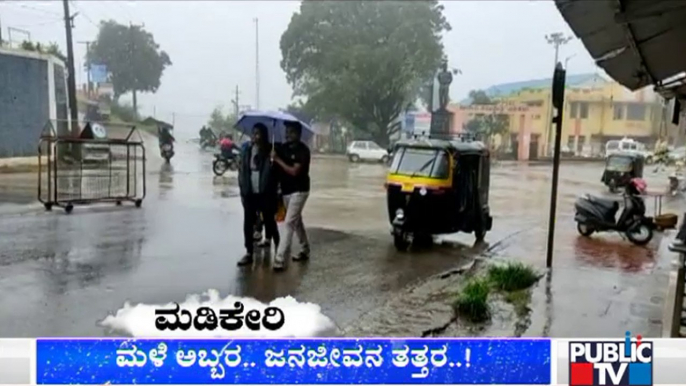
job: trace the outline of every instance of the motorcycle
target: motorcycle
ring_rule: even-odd
[[[165,143],[160,146],[162,159],[163,157],[167,163],[169,163],[171,158],[174,156],[173,144],[169,143]]]
[[[645,216],[646,207],[644,201],[639,195],[643,189],[636,187],[637,182],[632,181],[626,188],[623,198],[623,209],[618,219],[615,214],[619,211],[619,202],[611,199],[605,199],[589,195],[579,198],[575,204],[575,217],[578,232],[583,236],[589,237],[596,232],[608,232],[613,231],[624,234],[631,242],[637,245],[645,245],[651,241],[655,226],[652,218]]]
[[[236,149],[232,149],[233,158],[226,158],[223,154],[219,153],[215,154],[215,159],[213,162],[213,171],[216,176],[221,176],[228,170],[234,171],[238,170],[238,158],[240,154],[240,151]]]
[[[206,150],[204,149],[216,147],[218,142],[216,138],[212,137],[213,138],[207,138],[201,139],[200,143],[201,149]]]

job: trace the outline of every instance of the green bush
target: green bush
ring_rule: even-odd
[[[479,278],[471,280],[468,282],[455,300],[454,307],[459,316],[463,316],[473,322],[481,322],[487,320],[490,316],[489,306],[487,301],[490,290],[489,284],[486,280]]]
[[[535,270],[521,263],[507,263],[509,264],[498,266],[492,266],[488,272],[488,277],[490,281],[496,289],[509,292],[522,290],[530,287],[538,281],[539,277]]]
[[[116,102],[111,103],[111,115],[116,116],[125,122],[130,123],[134,123],[139,121],[139,117],[131,104],[122,103]]]

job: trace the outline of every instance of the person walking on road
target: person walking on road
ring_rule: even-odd
[[[284,270],[285,259],[290,257],[292,241],[295,232],[300,242],[301,250],[297,256],[291,257],[295,261],[301,261],[308,260],[310,256],[310,245],[302,217],[302,212],[310,192],[310,182],[309,171],[311,154],[309,148],[301,141],[302,125],[297,122],[285,122],[286,130],[286,144],[281,148],[280,155],[274,150],[271,155],[272,161],[281,169],[279,176],[281,191],[286,209],[284,238],[278,248],[274,263],[274,270]]]
[[[279,245],[279,235],[275,217],[278,206],[278,180],[269,157],[272,146],[268,140],[268,128],[264,125],[259,123],[254,126],[252,134],[252,140],[243,145],[238,179],[244,213],[243,231],[246,254],[238,263],[239,267],[252,264],[254,255],[254,231],[258,214],[261,212],[267,240],[274,242],[276,249]]]

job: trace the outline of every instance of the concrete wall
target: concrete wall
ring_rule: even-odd
[[[49,56],[27,52],[2,49],[0,53],[0,157],[13,157],[32,156],[37,154],[38,140],[43,129],[50,119],[54,122],[58,118],[62,119],[68,117],[68,107],[66,89],[66,82],[63,63]],[[61,94],[55,91],[63,90]],[[57,100],[56,95],[60,96]]]

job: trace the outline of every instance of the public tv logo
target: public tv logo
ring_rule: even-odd
[[[653,386],[653,380],[653,346],[652,342],[642,341],[640,334],[633,339],[630,332],[626,332],[625,341],[583,342],[570,342],[569,348],[570,364],[570,377],[569,382],[570,386]]]

